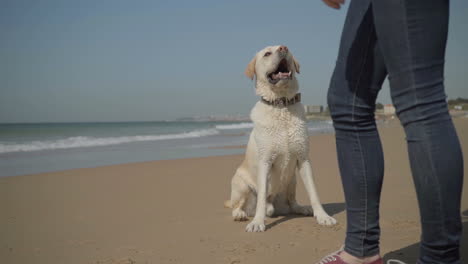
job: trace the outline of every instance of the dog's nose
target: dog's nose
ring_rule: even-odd
[[[278,50],[281,52],[286,52],[284,53],[288,52],[288,48],[286,46],[282,45],[281,45]]]

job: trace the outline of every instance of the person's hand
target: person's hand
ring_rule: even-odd
[[[342,4],[344,4],[345,0],[322,0],[325,4],[332,8],[336,9],[340,9]]]

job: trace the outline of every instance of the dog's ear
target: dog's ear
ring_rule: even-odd
[[[247,66],[245,71],[245,75],[251,79],[252,80],[253,80],[256,73],[255,71],[256,57],[256,55],[250,62]]]
[[[300,72],[300,65],[296,59],[297,58],[293,57],[293,60],[296,72],[299,74]]]

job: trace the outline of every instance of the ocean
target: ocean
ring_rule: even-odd
[[[196,122],[162,121],[160,122],[129,122],[107,123],[55,123],[33,124],[0,124],[0,177],[30,174],[80,168],[86,168],[109,165],[136,162],[238,154],[245,152],[243,148],[229,148],[229,146],[246,145],[253,124],[249,122]],[[331,121],[309,121],[308,125],[310,134],[317,133],[329,133],[333,132]]]

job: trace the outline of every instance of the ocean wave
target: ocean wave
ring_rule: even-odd
[[[254,127],[253,123],[249,122],[244,122],[246,123],[239,123],[223,125],[216,125],[216,129],[222,130],[226,130],[239,129],[252,128]]]
[[[111,137],[103,138],[78,136],[55,140],[32,141],[25,143],[0,143],[0,153],[17,152],[24,152],[44,150],[64,149],[86,147],[116,145],[126,143],[146,141],[153,141],[174,139],[195,138],[220,134],[217,129],[206,129],[202,130],[196,130],[189,132],[176,134],[158,135],[122,136],[124,137]]]
[[[325,121],[320,121],[313,123],[313,125],[312,126],[308,126],[308,130],[309,132],[314,134],[317,133],[333,133],[334,131],[333,122],[329,120]]]
[[[254,127],[254,124],[250,122],[247,122],[243,123],[238,123],[222,125],[216,125],[215,128],[219,130],[225,130],[246,129],[250,129]],[[321,131],[325,132],[331,130],[333,130],[332,121],[320,121],[322,122],[313,123],[312,126],[307,127],[309,131]]]
[[[308,131],[310,132],[317,133],[315,132],[322,133],[327,133],[334,132],[334,128],[331,126],[327,127],[308,127]]]

